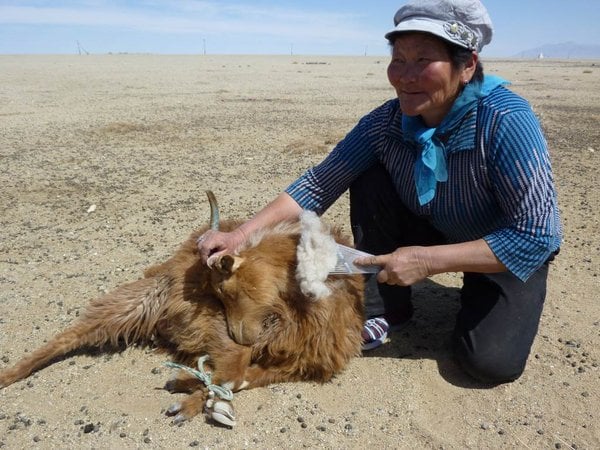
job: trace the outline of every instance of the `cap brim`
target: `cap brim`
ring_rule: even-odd
[[[461,47],[469,49],[469,47],[463,42],[457,39],[453,39],[445,30],[446,21],[444,22],[422,18],[411,18],[402,21],[392,30],[385,34],[386,39],[391,40],[394,35],[406,32],[422,32],[434,35],[444,40],[457,45]]]

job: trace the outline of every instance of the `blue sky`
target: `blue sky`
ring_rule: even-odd
[[[206,52],[210,54],[279,54],[336,55],[388,55],[388,50],[383,35],[391,28],[393,15],[404,0],[388,1],[342,0],[326,1],[304,0],[295,2],[284,0],[182,0],[175,1],[135,0],[0,0],[0,54],[30,53],[77,53],[77,42],[90,53],[125,52],[195,54]],[[495,34],[492,42],[481,54],[490,57],[511,56],[521,51],[542,45],[569,42],[600,45],[600,0],[486,0],[485,4],[494,22]]]

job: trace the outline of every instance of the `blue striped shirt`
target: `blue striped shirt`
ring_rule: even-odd
[[[483,238],[500,261],[520,279],[525,280],[543,264],[560,246],[562,231],[547,144],[538,121],[530,106],[523,98],[503,87],[498,87],[478,102],[457,127],[444,136],[438,136],[445,146],[449,181],[438,183],[434,200],[422,206],[418,203],[413,172],[415,160],[420,151],[413,144],[403,139],[401,112],[397,98],[388,101],[364,117],[321,163],[307,171],[285,190],[301,207],[321,214],[348,189],[351,183],[363,172],[378,162],[382,163],[391,175],[401,200],[417,215],[427,217],[434,227],[444,234],[449,243],[459,243]]]

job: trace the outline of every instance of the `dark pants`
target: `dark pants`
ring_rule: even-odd
[[[546,293],[548,266],[548,261],[524,283],[510,272],[489,274],[475,273],[465,273],[461,293],[461,306],[457,316],[453,339],[455,355],[465,371],[478,380],[490,383],[499,383],[513,381],[523,373],[538,326]],[[389,253],[399,247],[413,245],[436,245],[445,243],[445,237],[424,218],[415,215],[400,201],[387,171],[381,166],[376,166],[357,179],[350,188],[351,223],[356,247],[373,254]],[[379,284],[375,293],[367,292],[366,307],[368,316],[385,315],[392,324],[396,318],[408,318],[412,312],[412,305],[410,301],[410,287],[404,287]]]

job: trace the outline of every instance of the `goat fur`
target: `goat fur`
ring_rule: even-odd
[[[205,227],[193,233],[168,260],[145,270],[143,278],[120,286],[111,292],[90,302],[82,314],[73,324],[11,367],[0,370],[0,389],[4,388],[77,349],[83,348],[153,343],[158,349],[169,353],[174,361],[189,366],[195,366],[199,356],[208,354],[213,383],[230,386],[234,391],[262,386],[272,383],[307,380],[325,382],[345,367],[351,358],[361,353],[363,311],[363,282],[361,276],[329,276],[322,280],[322,273],[317,277],[322,286],[316,291],[301,288],[307,280],[297,274],[297,251],[301,238],[302,224],[294,222],[259,231],[250,239],[251,243],[236,254],[219,256],[210,268],[202,262],[196,244],[196,238],[206,231]],[[207,397],[206,387],[183,370],[164,387],[172,392],[184,392],[190,394],[167,411],[179,420],[188,420],[203,410]],[[336,240],[347,245],[349,241],[335,228],[330,234]],[[220,229],[226,231],[234,229],[239,223],[231,221],[221,222]]]
[[[336,266],[337,258],[337,248],[336,243],[328,228],[313,211],[305,211],[300,215],[301,231],[300,240],[297,249],[297,265],[296,276],[303,294],[318,299],[329,296],[332,292],[325,282],[331,270]]]

